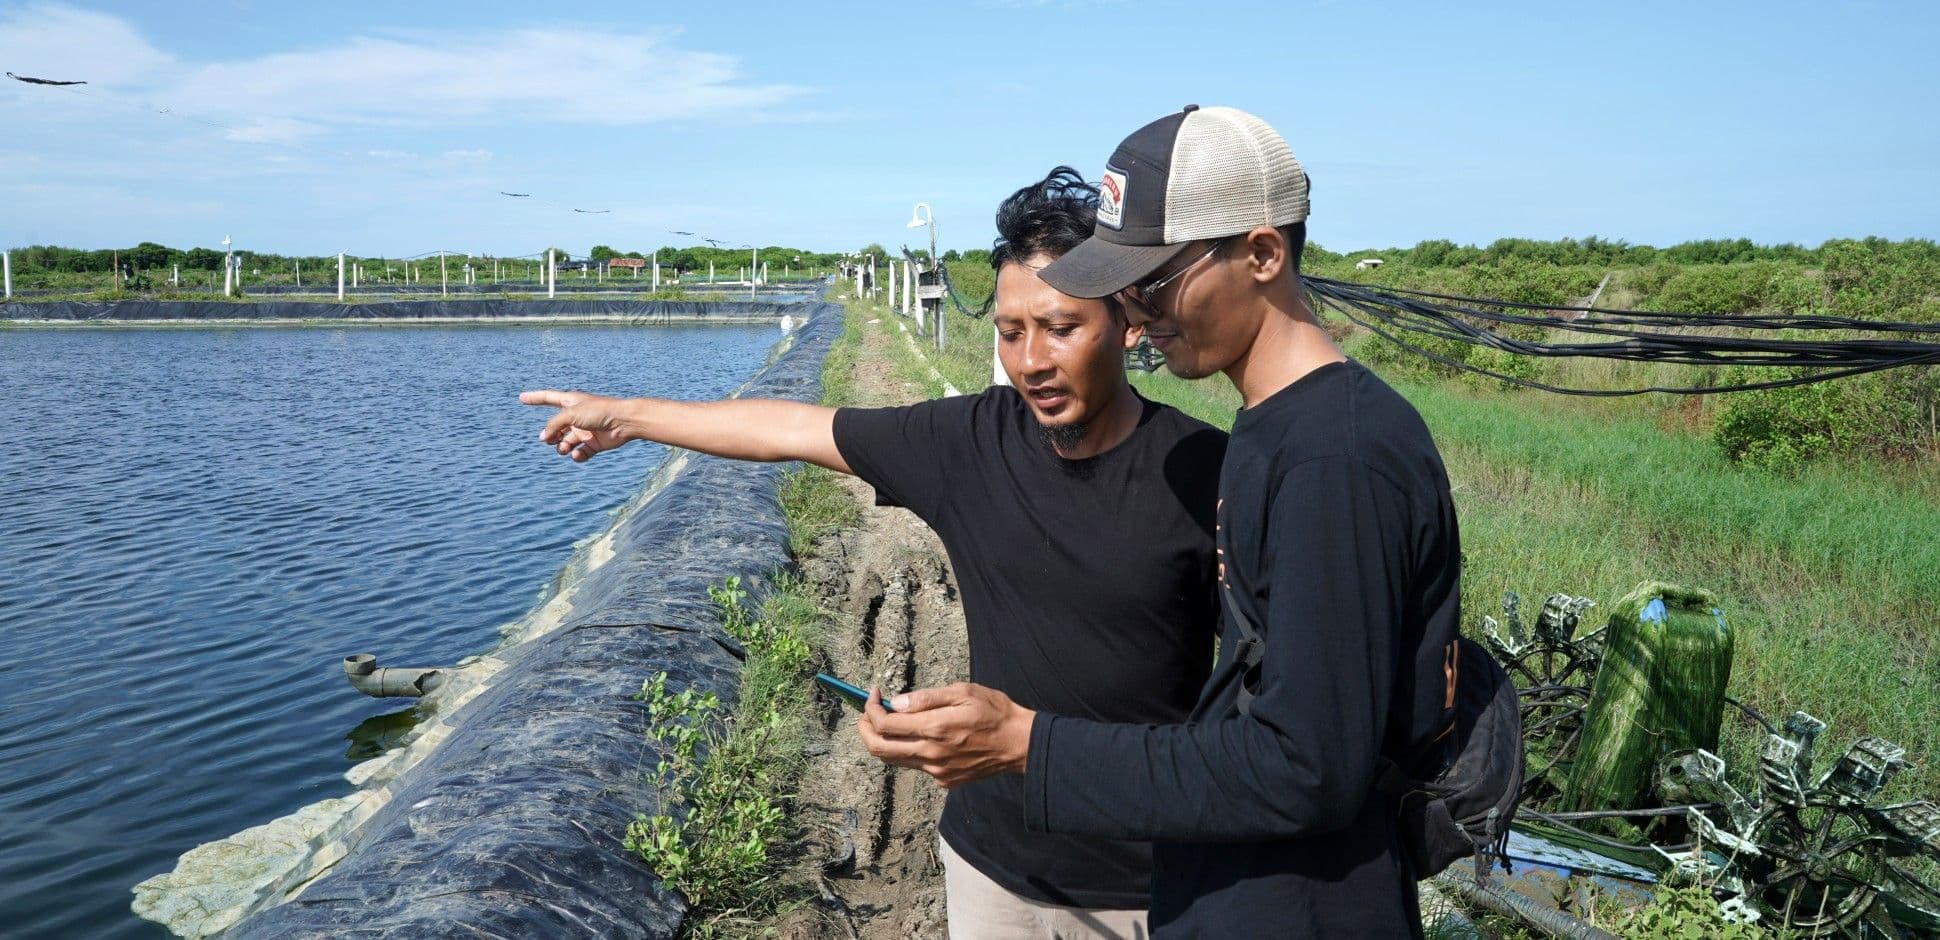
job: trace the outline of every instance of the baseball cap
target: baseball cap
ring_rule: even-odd
[[[1105,297],[1144,279],[1178,252],[1180,244],[1241,233],[1261,225],[1284,226],[1305,220],[1309,211],[1308,178],[1283,138],[1260,118],[1235,108],[1189,105],[1134,132],[1114,151],[1104,171],[1093,236],[1038,272],[1041,278],[1059,291],[1078,297]]]

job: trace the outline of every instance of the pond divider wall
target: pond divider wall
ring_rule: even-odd
[[[346,303],[289,300],[238,302],[206,301],[151,301],[0,303],[0,321],[59,323],[110,322],[167,323],[365,321],[435,322],[446,321],[577,319],[634,323],[702,322],[775,319],[791,313],[799,317],[803,309],[799,304],[768,301],[564,300],[491,298],[474,300],[422,300]]]
[[[673,936],[686,912],[683,901],[621,843],[634,814],[659,812],[665,799],[647,779],[661,752],[645,734],[645,709],[634,697],[647,677],[665,670],[670,688],[714,692],[730,710],[736,705],[743,650],[724,631],[706,588],[737,575],[756,607],[772,588],[771,575],[789,565],[788,532],[776,496],[785,465],[746,463],[675,451],[605,532],[575,553],[552,599],[510,629],[498,650],[463,661],[419,707],[428,712],[407,744],[348,772],[358,791],[185,854],[176,870],[136,887],[136,912],[189,937],[227,931],[238,937],[445,936]],[[775,312],[806,318],[782,351],[737,393],[742,397],[819,401],[821,364],[842,323],[840,306],[811,302]]]

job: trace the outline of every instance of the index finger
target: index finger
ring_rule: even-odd
[[[519,396],[521,403],[529,405],[548,405],[558,407],[570,407],[576,400],[576,393],[557,390],[522,391]]]

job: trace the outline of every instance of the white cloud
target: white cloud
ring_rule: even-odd
[[[442,155],[446,160],[456,162],[481,162],[491,160],[494,154],[489,150],[483,149],[455,149],[446,151]]]
[[[751,84],[742,79],[737,61],[729,56],[676,48],[665,35],[599,33],[559,28],[471,34],[433,39],[355,37],[329,48],[192,67],[160,92],[194,110],[211,113],[300,114],[310,120],[335,124],[396,124],[424,126],[504,120],[625,125],[717,115],[745,117],[798,98],[805,90],[796,86]]]
[[[123,104],[223,127],[232,141],[286,143],[340,127],[377,125],[427,127],[506,122],[625,125],[717,117],[739,121],[787,116],[807,88],[747,81],[735,57],[678,47],[669,32],[609,33],[561,27],[421,36],[354,36],[314,50],[276,53],[226,62],[188,63],[152,45],[128,22],[115,16],[42,3],[0,15],[0,56],[15,73],[89,81],[85,89]]]

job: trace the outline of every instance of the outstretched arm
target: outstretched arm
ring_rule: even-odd
[[[646,398],[621,399],[578,392],[546,390],[522,392],[521,403],[559,408],[541,431],[540,439],[577,462],[635,440],[646,440],[728,458],[765,462],[801,460],[844,473],[853,473],[835,445],[833,422],[836,409],[781,400],[733,399],[710,402],[685,402]]]

